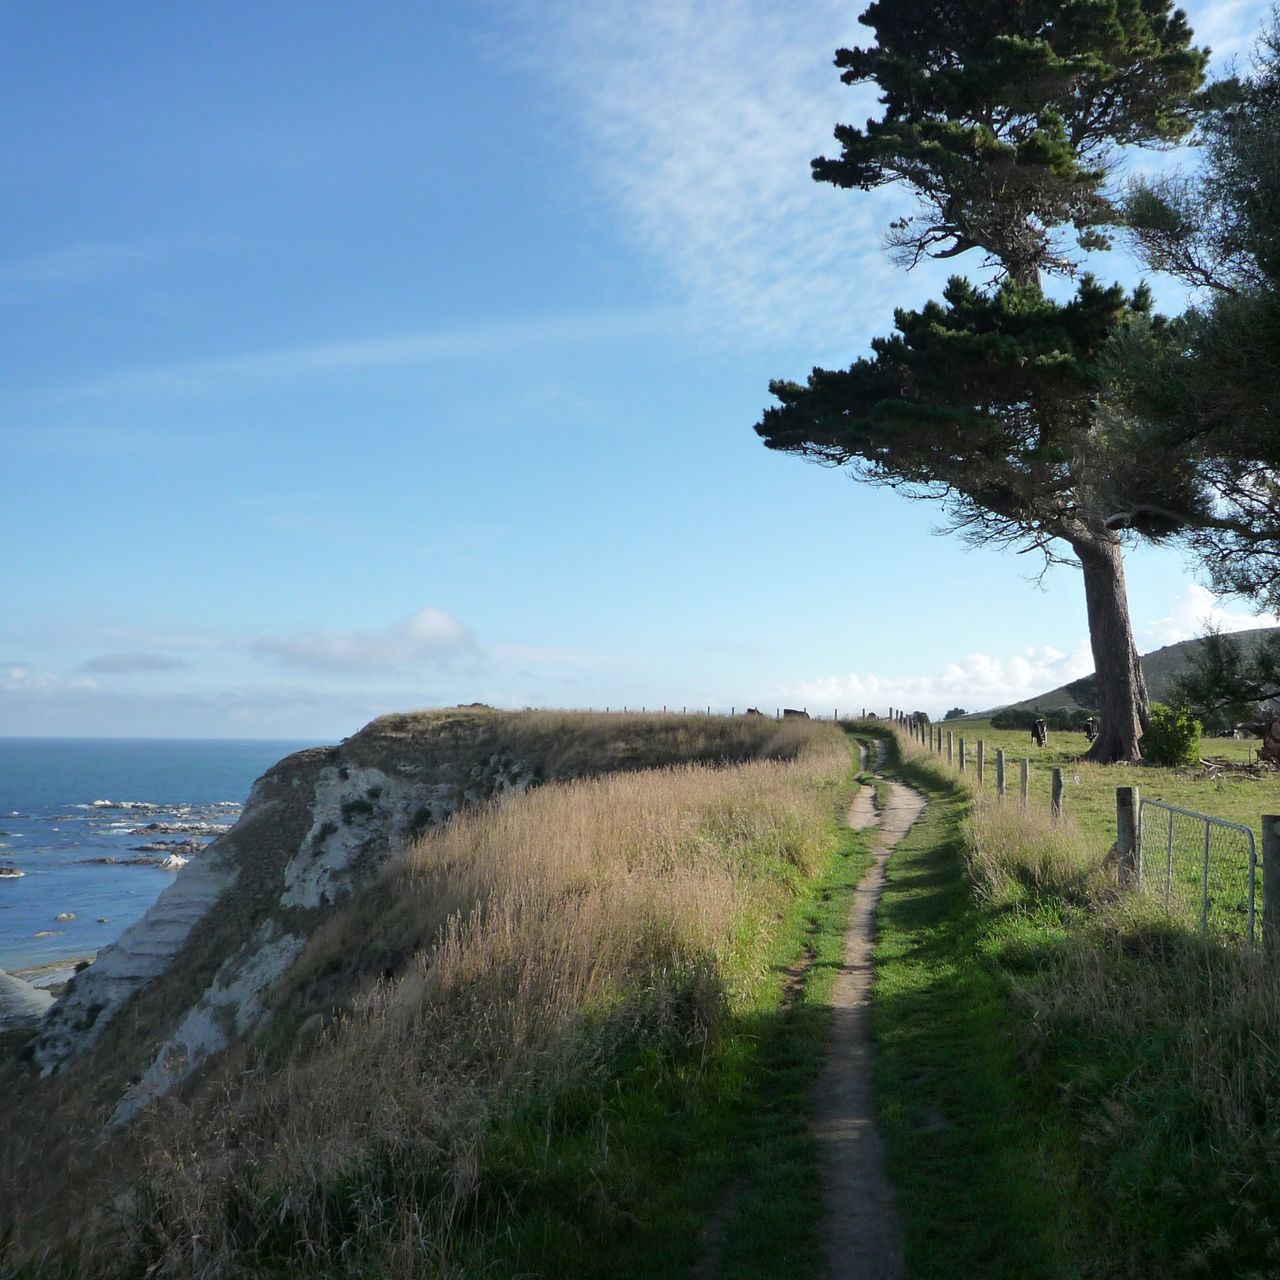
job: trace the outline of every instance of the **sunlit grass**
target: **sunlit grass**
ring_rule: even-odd
[[[1212,810],[1213,785],[1167,769],[1082,770],[1081,795],[1094,798],[1093,816],[1082,802],[1054,823],[1044,802],[1022,809],[1015,794],[1001,803],[900,734],[908,774],[932,783],[967,810],[954,855],[940,848],[896,869],[883,916],[895,990],[911,991],[913,1003],[884,1008],[892,1098],[914,1118],[925,1105],[951,1109],[963,1143],[954,1167],[937,1167],[934,1180],[920,1178],[934,1160],[910,1125],[897,1131],[905,1167],[920,1186],[921,1215],[932,1215],[930,1239],[966,1229],[967,1221],[948,1224],[949,1198],[966,1203],[956,1181],[990,1189],[1000,1179],[1007,1157],[988,1148],[992,1174],[971,1157],[991,1127],[987,1109],[996,1107],[1010,1161],[1031,1150],[1031,1163],[1019,1172],[1027,1194],[1064,1209],[1042,1225],[1059,1236],[1051,1251],[1017,1262],[1016,1226],[999,1211],[992,1214],[988,1274],[1135,1277],[1153,1275],[1280,1275],[1280,969],[1264,947],[1252,952],[1225,928],[1201,937],[1196,916],[1166,912],[1160,883],[1124,891],[1104,854],[1114,836],[1114,786],[1163,779],[1184,807]],[[1002,1036],[1011,1056],[993,1085],[992,1069],[1006,1051],[991,1040],[991,993],[1000,995]],[[958,859],[967,869],[973,895],[959,895],[947,882]],[[1274,781],[1251,782],[1250,798],[1271,807]],[[934,1036],[919,1031],[922,1019],[943,1028]],[[1023,1084],[1004,1097],[1014,1070]],[[987,992],[966,1007],[966,992]]]
[[[547,786],[455,819],[394,858],[380,883],[318,934],[278,998],[287,1023],[292,991],[341,976],[371,943],[383,969],[357,991],[347,1012],[281,1050],[268,1029],[262,1054],[252,1051],[146,1115],[129,1140],[145,1166],[118,1169],[113,1214],[80,1219],[75,1267],[99,1276],[248,1274],[451,1276],[571,1272],[600,1233],[626,1232],[634,1210],[662,1189],[655,1172],[636,1185],[635,1161],[654,1160],[665,1107],[691,1106],[731,1024],[779,982],[774,956],[785,917],[831,859],[833,807],[849,768],[845,735],[814,723],[786,729],[795,760],[663,769]]]

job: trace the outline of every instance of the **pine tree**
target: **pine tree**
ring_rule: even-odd
[[[1072,301],[1055,303],[1042,292],[1044,274],[1076,275],[1081,251],[1105,247],[1121,216],[1106,190],[1120,145],[1160,145],[1182,138],[1191,127],[1207,54],[1193,47],[1185,17],[1160,0],[877,0],[860,18],[876,32],[876,45],[836,53],[845,83],[877,82],[883,114],[863,127],[837,126],[841,155],[812,162],[815,179],[862,191],[901,181],[915,190],[919,211],[890,225],[889,242],[906,265],[980,250],[995,279],[985,289],[953,277],[941,303],[896,312],[896,334],[873,342],[872,354],[842,371],[815,370],[806,384],[772,382],[779,405],[766,410],[757,430],[769,447],[850,468],[863,480],[942,500],[969,540],[1042,551],[1049,561],[1071,557],[1082,569],[1103,726],[1089,754],[1100,761],[1136,760],[1149,705],[1130,625],[1119,536],[1105,524],[1101,467],[1106,455],[1097,419],[1100,350],[1128,315],[1149,310],[1147,294],[1103,288],[1085,274]]]

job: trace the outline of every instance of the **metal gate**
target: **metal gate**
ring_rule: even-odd
[[[1255,943],[1257,880],[1257,853],[1254,833],[1249,827],[1142,797],[1138,819],[1138,880],[1162,891],[1167,912],[1187,919],[1195,913],[1203,936],[1218,935],[1229,941],[1246,939],[1251,948]]]

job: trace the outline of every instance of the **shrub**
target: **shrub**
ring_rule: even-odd
[[[1150,710],[1150,723],[1141,740],[1142,755],[1148,763],[1165,766],[1187,765],[1195,762],[1199,753],[1199,742],[1204,727],[1185,706],[1172,707],[1161,703],[1152,703]]]

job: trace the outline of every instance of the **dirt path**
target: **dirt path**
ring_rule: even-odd
[[[832,989],[833,1023],[827,1061],[817,1086],[815,1132],[821,1148],[824,1177],[828,1280],[895,1280],[903,1274],[901,1234],[875,1119],[873,1095],[873,1049],[867,1024],[873,974],[871,958],[874,935],[874,914],[884,883],[887,857],[924,808],[924,798],[902,784],[892,783],[892,798],[883,813],[875,814],[870,786],[862,789],[851,805],[848,822],[856,829],[878,823],[879,833],[872,850],[876,859],[857,889],[847,929],[845,962]],[[883,749],[877,749],[877,768],[883,761]]]

